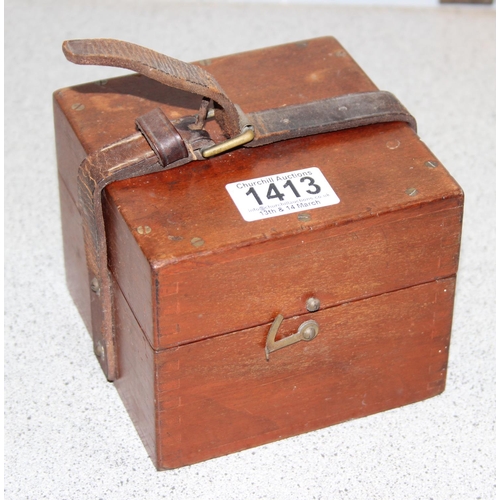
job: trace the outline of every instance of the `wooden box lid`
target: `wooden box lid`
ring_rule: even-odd
[[[394,122],[281,142],[253,149],[241,148],[221,156],[159,173],[114,183],[107,188],[105,204],[111,270],[128,303],[154,349],[162,349],[271,322],[279,312],[287,318],[306,313],[305,304],[308,297],[318,297],[323,308],[416,285],[455,274],[458,263],[463,196],[460,188],[408,125]],[[322,38],[209,60],[202,62],[245,113],[357,92],[373,91],[376,87],[334,38]],[[135,75],[61,90],[55,100],[81,143],[83,156],[135,131],[134,119],[159,105],[171,120],[197,111],[200,98],[164,87],[144,77]],[[249,222],[245,221],[226,190],[227,184],[314,167],[320,170],[340,199],[339,204]],[[76,172],[64,171],[60,175],[76,199]]]

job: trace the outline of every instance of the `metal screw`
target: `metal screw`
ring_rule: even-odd
[[[142,235],[143,234],[147,234],[151,233],[151,228],[148,226],[140,226],[137,228],[137,232]]]
[[[204,245],[204,243],[205,243],[203,239],[199,237],[193,237],[191,240],[191,244],[196,247],[200,247]]]
[[[412,187],[413,188],[409,188],[405,191],[407,195],[411,196],[415,196],[418,192],[418,190],[416,188]]]
[[[100,288],[98,279],[95,277],[94,277],[91,282],[90,287],[93,292],[97,294],[99,294]]]
[[[81,111],[85,109],[85,106],[83,104],[79,103],[76,103],[72,105],[71,108],[76,111]]]
[[[315,329],[311,326],[308,326],[302,333],[302,337],[306,340],[308,340],[313,339],[316,333]]]
[[[320,300],[315,297],[311,297],[307,299],[306,304],[306,309],[310,312],[314,312],[320,309]]]
[[[429,168],[435,168],[440,164],[436,161],[428,161],[424,164]]]
[[[311,215],[307,213],[301,213],[300,215],[299,213],[297,217],[299,221],[310,221],[311,219]]]
[[[98,341],[95,347],[94,351],[97,357],[102,360],[103,359],[104,359],[105,354],[105,350],[103,345],[101,341]]]

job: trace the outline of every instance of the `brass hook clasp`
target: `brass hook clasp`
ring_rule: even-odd
[[[317,322],[313,320],[306,321],[299,326],[297,333],[294,334],[277,341],[275,340],[278,331],[284,318],[282,315],[278,315],[271,326],[267,337],[265,349],[266,360],[269,361],[269,357],[270,353],[293,344],[302,340],[309,341],[315,338],[319,332],[319,326]]]

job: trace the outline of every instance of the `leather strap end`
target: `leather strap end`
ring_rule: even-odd
[[[96,65],[118,67],[134,71],[170,87],[199,95],[213,100],[220,108],[216,118],[225,135],[233,137],[239,134],[241,130],[239,114],[235,106],[212,75],[198,65],[187,63],[135,44],[111,39],[82,39],[65,41],[62,46],[65,57],[72,63],[86,65]]]

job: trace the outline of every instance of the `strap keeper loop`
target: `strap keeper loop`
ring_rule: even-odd
[[[181,136],[177,130],[160,108],[156,108],[136,119],[136,127],[143,135],[158,158],[160,164],[164,167],[174,162],[188,157],[188,151]]]

